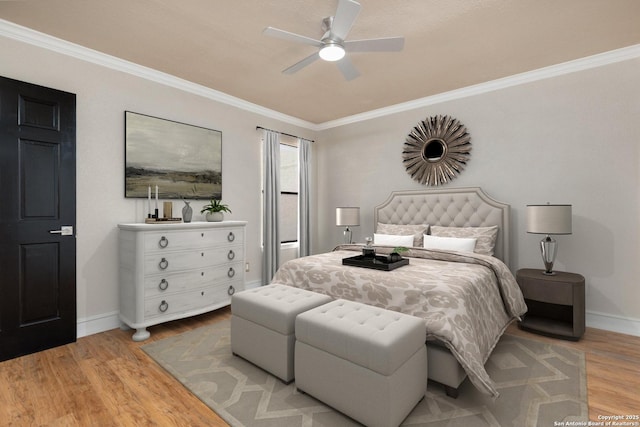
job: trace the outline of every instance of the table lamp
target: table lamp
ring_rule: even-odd
[[[552,269],[557,253],[557,242],[551,235],[572,234],[572,205],[555,205],[547,204],[545,205],[527,205],[527,232],[535,234],[544,234],[547,236],[540,241],[542,258],[545,266],[544,275],[555,275]]]
[[[344,231],[344,243],[348,244],[352,243],[352,230],[348,227],[355,226],[359,226],[360,212],[360,207],[336,207],[336,226],[342,226],[346,227]]]

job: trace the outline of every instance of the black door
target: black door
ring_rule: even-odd
[[[75,179],[75,95],[11,79],[0,77],[0,361],[76,341],[76,251],[75,232],[76,213]]]

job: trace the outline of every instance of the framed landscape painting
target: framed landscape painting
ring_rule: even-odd
[[[155,197],[155,186],[158,185],[158,198],[163,199],[222,199],[222,133],[219,131],[158,118],[128,111],[125,111],[125,198],[147,198],[150,186]]]

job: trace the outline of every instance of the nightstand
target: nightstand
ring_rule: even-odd
[[[535,269],[519,269],[516,274],[516,279],[521,289],[529,310],[518,324],[521,329],[553,337],[576,341],[580,339],[585,330],[585,280],[583,276],[578,274],[565,272],[558,272],[554,275],[544,275],[543,270]]]

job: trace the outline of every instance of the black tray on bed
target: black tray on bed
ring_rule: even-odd
[[[402,266],[409,264],[409,259],[405,258],[393,262],[389,261],[387,256],[376,255],[375,258],[370,257],[366,257],[363,255],[359,255],[353,257],[343,258],[342,263],[344,265],[354,266],[379,270],[386,271],[390,271]]]

